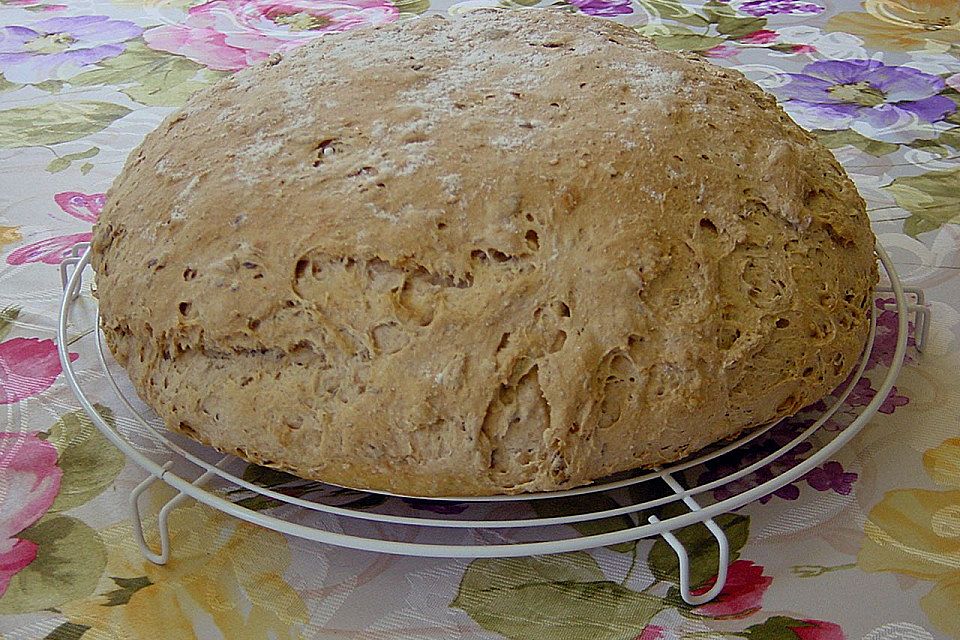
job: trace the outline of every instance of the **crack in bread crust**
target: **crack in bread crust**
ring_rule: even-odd
[[[792,122],[767,94],[738,74],[690,56],[662,52],[624,25],[556,12],[480,12],[452,21],[434,18],[329,36],[204,89],[146,138],[110,190],[92,242],[103,331],[139,393],[173,429],[249,460],[342,485],[421,495],[497,494],[570,488],[625,469],[664,464],[726,437],[790,414],[826,395],[850,373],[865,342],[876,274],[872,235],[861,198],[832,155]]]

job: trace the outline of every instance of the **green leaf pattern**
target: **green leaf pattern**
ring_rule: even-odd
[[[57,607],[66,602],[87,596],[94,591],[106,563],[106,550],[96,531],[80,520],[69,516],[55,515],[46,517],[28,529],[18,534],[19,538],[34,542],[37,546],[37,556],[27,567],[14,575],[0,603],[0,614],[25,613]]]
[[[49,512],[60,512],[85,504],[109,487],[125,465],[125,459],[122,453],[107,440],[81,409],[62,416],[50,429],[47,438],[58,450],[58,465],[63,472],[60,491]],[[98,410],[111,425],[114,421],[112,411],[105,406],[97,405]]]
[[[895,152],[899,149],[899,145],[891,143],[870,139],[850,129],[834,131],[817,130],[813,132],[822,144],[831,149],[835,149],[845,146],[851,146],[875,157],[884,156]]]
[[[645,24],[637,27],[638,32],[651,38],[663,49],[703,52],[724,43],[765,28],[767,19],[740,14],[728,5],[712,0],[704,4],[697,9],[691,8],[697,6],[675,0],[639,0],[639,5],[652,19]]]
[[[542,518],[558,516],[581,512],[588,512],[593,513],[610,510],[621,506],[611,498],[601,493],[595,493],[564,500],[539,500],[532,503],[538,516]],[[588,521],[574,524],[573,527],[582,535],[594,535],[627,529],[636,525],[628,515],[621,515],[598,520]],[[630,553],[633,549],[633,543],[622,543],[610,546],[612,550],[623,553]]]
[[[2,341],[6,338],[20,314],[20,307],[11,306],[0,310],[0,341]]]
[[[679,607],[675,586],[679,581],[677,555],[663,540],[659,538],[649,547],[647,562],[655,577],[655,582],[642,591],[636,591],[607,578],[593,557],[583,552],[529,558],[476,560],[469,565],[461,581],[457,596],[451,606],[462,609],[481,627],[514,640],[550,638],[629,640],[641,636],[647,624],[663,611]],[[719,554],[714,538],[703,525],[694,525],[675,532],[691,557],[691,581],[694,586],[701,585],[717,575]],[[730,541],[731,563],[739,556],[746,543],[749,532],[749,517],[727,513],[715,520]],[[669,507],[661,510],[661,516],[667,518],[680,513],[683,508]],[[668,587],[665,595],[652,595],[660,583]],[[679,613],[689,615],[689,607],[680,606]],[[635,553],[641,543],[629,543]]]
[[[571,640],[618,640],[638,636],[645,626],[664,606],[659,598],[635,592],[605,578],[595,560],[588,554],[581,552],[555,556],[485,560],[475,560],[468,568],[462,579],[458,594],[451,606],[463,609],[482,627],[513,640],[537,640],[543,638],[567,638]]]
[[[94,146],[84,151],[66,154],[56,157],[48,163],[46,170],[51,173],[57,173],[70,168],[71,164],[78,160],[85,160],[96,156],[100,151],[99,147]],[[83,166],[90,165],[90,163],[84,163]],[[81,173],[86,174],[81,169]]]
[[[687,550],[690,557],[690,582],[692,587],[701,586],[717,574],[719,563],[719,549],[713,536],[703,524],[696,524],[673,532]],[[651,569],[658,578],[679,584],[679,561],[677,555],[664,539],[658,538],[651,549],[648,560]],[[740,552],[746,544],[749,531],[749,518],[734,514],[723,514],[714,519],[727,536],[730,549],[730,563],[739,558]]]
[[[75,86],[114,86],[131,99],[147,106],[180,106],[196,90],[225,75],[219,72],[211,72],[201,65],[183,57],[168,54],[146,47],[143,43],[133,42],[126,49],[123,54],[103,62],[98,69],[86,72],[73,78],[70,83]]]
[[[907,234],[915,237],[921,233],[937,229],[944,224],[960,222],[960,201],[957,196],[960,192],[960,168],[942,171],[934,171],[916,176],[896,178],[886,189],[894,196],[898,205],[912,214],[904,223],[904,230]]]
[[[73,141],[103,130],[116,120],[130,113],[130,108],[112,102],[84,100],[50,102],[23,107],[18,107],[0,111],[0,148],[7,149],[23,147],[50,145]]]
[[[106,599],[104,606],[120,606],[128,603],[130,599],[136,592],[153,584],[147,576],[143,576],[134,578],[110,577],[117,586],[115,590],[104,593],[103,595]]]
[[[89,502],[111,485],[125,465],[123,454],[104,438],[81,409],[64,415],[39,437],[46,439],[57,450],[57,465],[62,472],[59,491],[48,511],[37,523],[16,534],[18,538],[36,544],[36,557],[25,568],[14,574],[0,602],[0,614],[24,613],[56,607],[66,602],[89,595],[96,587],[106,562],[106,550],[97,532],[82,521],[61,513]],[[84,631],[77,626],[62,625],[47,636],[55,638],[80,637]],[[0,336],[20,314],[18,308],[9,308],[0,312]],[[98,410],[112,426],[114,420],[112,412],[107,406],[96,405]]]
[[[65,622],[57,627],[47,635],[42,640],[79,640],[90,627],[80,624],[69,622]]]

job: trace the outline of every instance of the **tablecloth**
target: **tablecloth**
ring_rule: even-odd
[[[960,4],[955,0],[552,0],[239,0],[0,0],[0,549],[0,636],[6,640],[128,638],[326,638],[707,639],[800,640],[960,638],[960,190]],[[73,244],[89,239],[107,189],[130,150],[188,95],[218,78],[326,33],[435,13],[454,14],[485,6],[579,12],[624,22],[669,49],[695,51],[719,65],[736,68],[777,96],[790,115],[834,152],[862,192],[879,242],[890,252],[906,284],[924,289],[932,314],[931,335],[921,358],[912,346],[897,384],[869,425],[835,456],[780,490],[721,519],[735,553],[727,585],[715,601],[693,608],[676,597],[676,572],[663,569],[668,547],[654,539],[590,551],[532,558],[456,560],[412,558],[349,550],[281,535],[188,500],[170,517],[172,560],[162,567],[144,560],[134,542],[126,497],[146,475],[94,430],[65,384],[53,339],[60,292],[58,266]],[[889,360],[896,316],[878,308],[878,351],[847,403],[860,408],[877,392],[869,371]],[[713,580],[710,559],[694,559],[694,574],[704,590]],[[159,483],[147,492],[145,512],[170,497],[172,490]],[[71,356],[80,371],[95,371],[92,352],[78,348]],[[105,380],[89,374],[87,383],[105,388]]]

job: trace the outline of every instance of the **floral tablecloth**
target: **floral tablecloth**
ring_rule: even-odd
[[[737,68],[775,94],[791,115],[837,154],[866,199],[875,230],[908,285],[924,288],[934,316],[923,358],[911,349],[908,364],[874,421],[837,455],[767,498],[720,519],[736,554],[726,588],[715,602],[692,608],[678,599],[665,543],[654,540],[559,556],[471,561],[406,558],[352,551],[297,539],[245,523],[190,501],[171,516],[172,558],[164,567],[146,562],[135,545],[125,500],[145,475],[94,429],[65,385],[53,338],[60,290],[57,266],[74,243],[88,239],[106,190],[132,148],[190,93],[218,78],[323,34],[435,12],[457,14],[498,0],[135,0],[0,0],[0,529],[0,637],[11,639],[180,638],[425,638],[636,639],[735,637],[780,640],[960,638],[960,226],[960,3],[955,0],[551,0],[501,0],[503,8],[578,11],[625,22],[669,49],[695,50],[720,65]],[[889,363],[895,319],[880,308],[877,353],[847,404],[863,407],[876,392],[869,371]],[[694,577],[703,591],[714,581],[709,559],[694,561]],[[93,351],[78,348],[72,357],[80,371],[94,372]],[[171,490],[158,483],[145,499],[155,506],[171,496]],[[810,454],[798,447],[784,465]],[[107,385],[90,373],[90,384]]]

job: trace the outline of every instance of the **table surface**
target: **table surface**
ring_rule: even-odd
[[[163,568],[145,561],[134,544],[125,499],[145,475],[91,427],[64,381],[53,340],[60,289],[57,266],[69,246],[89,238],[106,190],[132,148],[193,91],[229,73],[323,33],[436,12],[454,13],[497,4],[495,0],[223,0],[0,0],[0,533],[0,637],[5,638],[431,638],[632,639],[741,637],[759,640],[922,639],[960,636],[960,229],[960,2],[953,0],[573,0],[540,4],[552,10],[578,11],[624,22],[671,48],[697,51],[719,65],[737,68],[775,94],[789,113],[836,154],[863,194],[878,239],[891,254],[906,284],[925,289],[934,316],[928,348],[921,358],[914,353],[880,412],[852,442],[805,477],[737,513],[736,559],[721,597],[694,609],[674,598],[670,575],[656,569],[664,546],[654,540],[547,558],[473,561],[406,558],[347,550],[288,537],[232,518],[191,501],[175,511],[170,524],[174,557]],[[875,392],[869,373],[849,402],[863,406]],[[92,352],[78,349],[76,367],[94,372]],[[891,317],[881,314],[878,340],[891,340]],[[155,507],[171,493],[157,485],[146,500]],[[90,372],[87,383],[104,389],[107,383]]]

